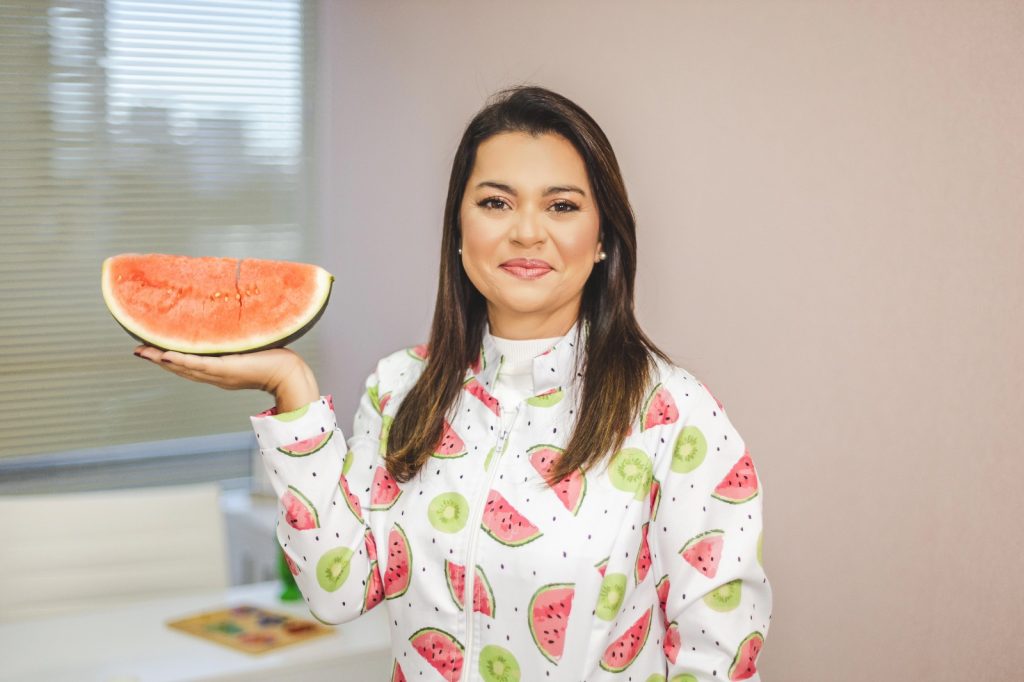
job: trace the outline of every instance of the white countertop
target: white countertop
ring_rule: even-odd
[[[221,607],[249,604],[313,619],[303,603],[279,601],[280,583],[272,581],[132,603],[111,605],[100,610],[57,616],[43,616],[0,624],[0,681],[22,682],[26,680],[53,682],[170,682],[200,680],[302,680],[308,682],[319,680],[386,680],[391,672],[390,644],[385,605],[381,605],[354,621],[334,627],[335,633],[262,654],[248,654],[166,627],[165,621]]]

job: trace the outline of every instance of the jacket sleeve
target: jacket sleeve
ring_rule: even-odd
[[[772,607],[772,591],[761,561],[762,519],[764,491],[746,445],[715,398],[700,384],[691,408],[665,439],[667,466],[659,466],[661,502],[652,523],[652,551],[666,631],[663,643],[669,679],[688,674],[697,682],[718,682],[722,680],[761,680],[755,665],[767,635]],[[686,390],[694,392],[692,382]]]
[[[376,398],[377,376],[376,370],[368,379],[353,422],[353,436],[346,441],[337,423],[330,394],[290,412],[278,414],[276,407],[250,417],[267,474],[278,499],[277,540],[313,616],[326,623],[334,624],[352,620],[381,601],[382,589],[373,536],[366,522],[372,477],[378,459],[381,419]]]

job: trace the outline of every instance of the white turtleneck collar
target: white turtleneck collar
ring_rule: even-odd
[[[491,335],[496,347],[504,358],[501,371],[501,375],[519,375],[523,374],[532,375],[533,359],[550,348],[563,337],[556,337],[541,339],[528,339],[520,340],[503,338]]]

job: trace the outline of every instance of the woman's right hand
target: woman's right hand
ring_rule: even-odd
[[[285,348],[278,348],[250,353],[210,356],[195,355],[163,350],[148,345],[141,345],[134,348],[135,355],[151,361],[165,370],[190,380],[210,384],[227,390],[256,389],[268,392],[280,398],[283,393],[290,396],[298,392],[313,394],[317,390],[312,373],[302,358],[292,350]]]

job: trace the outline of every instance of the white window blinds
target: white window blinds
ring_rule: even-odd
[[[102,303],[99,269],[104,258],[124,251],[317,261],[312,232],[309,117],[312,68],[312,6],[297,0],[0,0],[0,344],[0,456],[29,455],[249,430],[248,415],[273,404],[270,396],[254,391],[227,391],[179,378],[131,355],[136,342],[118,326]],[[316,370],[319,364],[316,329],[292,346]]]

